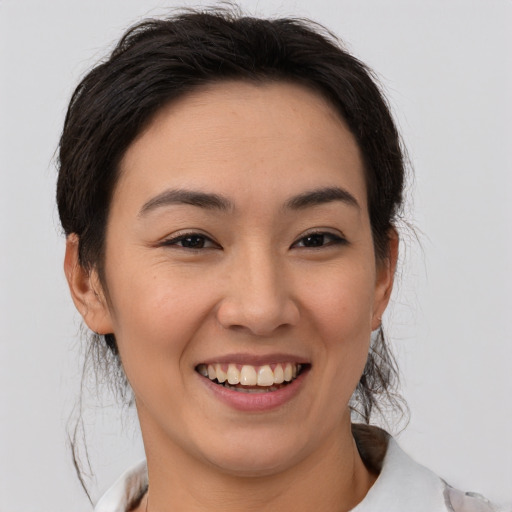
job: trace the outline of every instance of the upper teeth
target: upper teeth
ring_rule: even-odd
[[[239,365],[233,364],[223,365],[219,363],[213,364],[200,364],[197,368],[198,372],[211,380],[216,380],[221,383],[227,382],[231,385],[240,384],[246,386],[270,386],[292,381],[302,369],[302,364],[290,363],[276,364],[272,370],[271,365],[256,366],[248,365]]]

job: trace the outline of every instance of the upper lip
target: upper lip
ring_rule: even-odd
[[[198,362],[197,364],[205,364],[205,365],[218,363],[221,364],[227,364],[231,363],[236,364],[258,366],[281,363],[287,363],[308,364],[311,362],[306,358],[294,354],[280,353],[274,353],[262,355],[243,353],[233,353],[220,356],[215,356]]]

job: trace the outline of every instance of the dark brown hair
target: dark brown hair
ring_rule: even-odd
[[[119,164],[126,150],[162,107],[207,84],[231,80],[262,82],[286,81],[301,84],[324,96],[347,124],[360,149],[364,163],[370,220],[377,259],[386,259],[390,232],[395,225],[401,208],[404,183],[404,157],[399,136],[388,107],[371,70],[347,52],[336,38],[322,27],[309,21],[296,19],[261,19],[243,16],[234,9],[223,10],[189,11],[164,19],[150,19],[138,24],[127,31],[107,59],[89,72],[77,87],[71,99],[60,142],[57,200],[60,218],[65,233],[78,235],[80,264],[87,269],[97,269],[102,279],[106,227],[111,199],[119,174]],[[352,408],[368,423],[373,409],[380,409],[384,400],[398,405],[392,390],[398,374],[381,329],[373,340],[365,369],[352,400]],[[109,348],[106,352],[119,364],[116,339],[111,334],[96,338],[96,343]]]

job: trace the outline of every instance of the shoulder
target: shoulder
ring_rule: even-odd
[[[417,512],[506,512],[493,505],[487,500],[478,494],[461,492],[448,485],[444,480],[428,469],[415,461],[401,449],[396,441],[381,429],[364,425],[353,425],[353,432],[359,452],[366,465],[371,469],[379,474],[378,478],[363,500],[352,512],[380,512],[384,511],[403,512],[409,512],[413,510]]]
[[[110,489],[103,495],[94,508],[94,512],[126,512],[132,509],[140,500],[146,491],[148,486],[147,466],[146,461],[142,461],[123,473]]]

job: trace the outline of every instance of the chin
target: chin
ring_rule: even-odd
[[[210,462],[216,469],[227,475],[239,477],[256,478],[269,477],[280,473],[289,467],[293,466],[295,457],[291,458],[289,452],[286,457],[280,456],[273,456],[269,454],[255,453],[246,453],[241,456],[238,454],[230,457],[225,455],[213,458]]]
[[[231,436],[223,443],[219,443],[219,449],[214,452],[211,445],[203,453],[209,463],[225,474],[244,477],[264,477],[274,475],[296,464],[306,449],[297,449],[302,444],[300,439],[296,439],[291,435],[276,436],[272,439],[260,432],[249,436]]]

